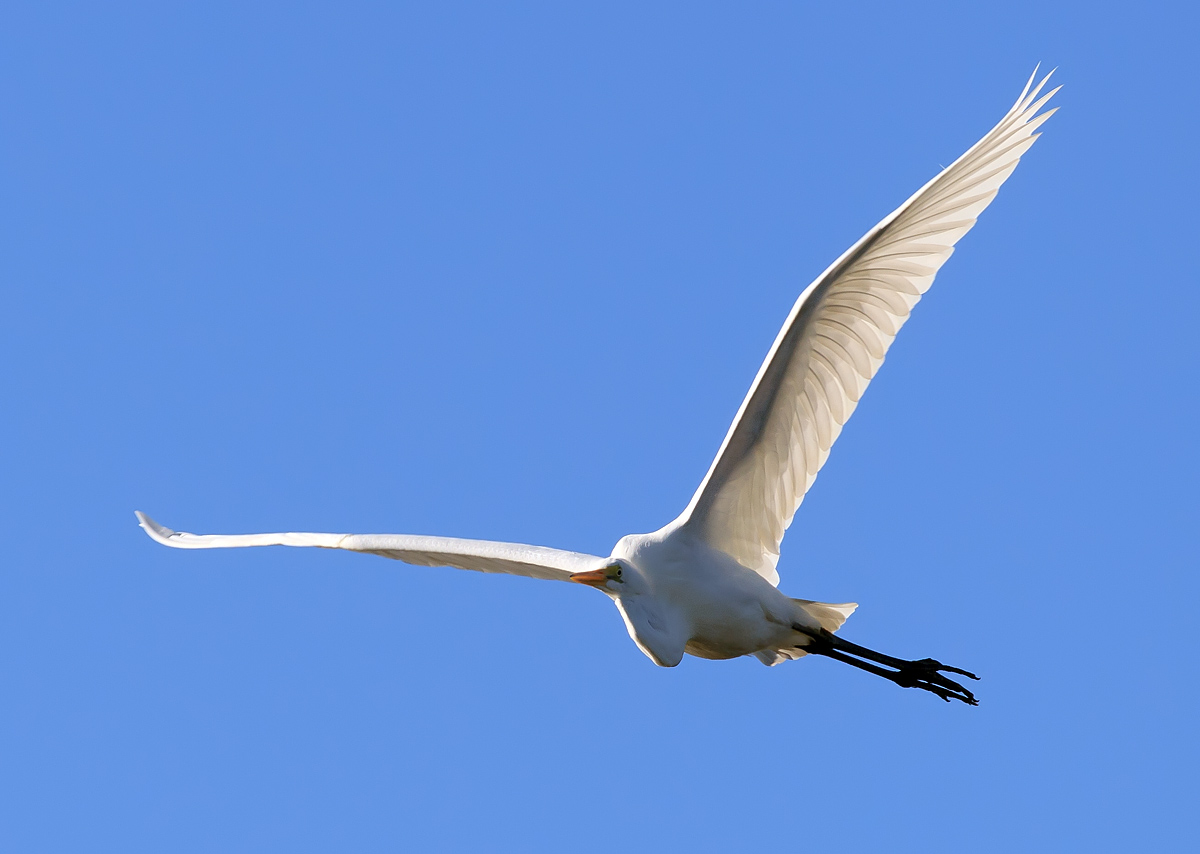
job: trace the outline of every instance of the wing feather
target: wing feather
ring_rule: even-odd
[[[1035,132],[1056,110],[1040,112],[1058,88],[1041,95],[1050,73],[1035,85],[1036,69],[1014,106],[990,132],[863,237],[801,293],[760,370],[703,482],[674,526],[688,529],[777,585],[777,564],[782,537],[840,432],[884,358],[894,338],[940,269],[1039,134]]]
[[[427,536],[380,534],[277,533],[239,535],[198,535],[174,531],[159,524],[141,512],[137,512],[139,523],[151,538],[166,546],[188,549],[228,548],[278,545],[340,549],[377,555],[415,565],[442,566],[488,573],[501,573],[541,579],[567,581],[572,573],[594,569],[605,560],[596,556],[538,546],[489,541]]]

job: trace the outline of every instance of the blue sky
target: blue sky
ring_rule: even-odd
[[[1188,5],[663,3],[6,5],[0,30],[0,532],[0,847],[14,851],[319,851],[1180,850],[1195,842],[1197,521],[1195,10]],[[291,550],[179,553],[156,546],[135,527],[134,508],[182,530],[412,532],[525,541],[605,554],[623,533],[657,529],[687,503],[794,297],[833,258],[998,120],[1038,61],[1059,68],[1061,111],[937,279],[844,433],[784,543],[781,586],[793,596],[862,603],[844,634],[897,655],[938,657],[981,673],[979,709],[951,706],[823,659],[766,669],[751,659],[657,669],[632,646],[611,604],[585,588],[414,567],[357,555]]]

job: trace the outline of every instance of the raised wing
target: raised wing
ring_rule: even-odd
[[[135,512],[140,524],[150,537],[163,545],[186,549],[229,548],[277,545],[339,549],[373,554],[417,565],[450,567],[489,573],[502,573],[551,580],[567,581],[572,573],[595,569],[606,560],[596,556],[538,546],[489,541],[427,536],[306,533],[275,533],[240,535],[198,535],[174,531],[159,524],[141,512]]]
[[[776,585],[780,541],[840,432],[904,322],[945,261],[1037,137],[1036,130],[1055,110],[1037,113],[1057,89],[1037,98],[1050,74],[1031,90],[1033,76],[1013,107],[989,133],[864,236],[802,292],[761,367],[705,479],[675,524],[691,531]]]

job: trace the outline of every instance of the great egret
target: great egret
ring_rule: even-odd
[[[238,535],[196,535],[169,530],[139,512],[139,523],[154,540],[174,548],[217,548],[276,545],[330,548],[369,553],[410,563],[574,582],[594,587],[613,599],[635,644],[659,666],[677,666],[685,653],[713,660],[753,655],[768,666],[813,653],[833,658],[903,685],[977,705],[973,692],[944,674],[975,675],[930,659],[911,661],[880,654],[834,635],[857,604],[831,604],[791,598],[778,591],[777,563],[782,536],[898,331],[960,239],[970,229],[1038,135],[1035,131],[1055,110],[1039,112],[1056,90],[1038,98],[1050,74],[1033,87],[1036,70],[1014,105],[992,130],[859,240],[801,293],[762,365],[709,470],[684,512],[656,533],[624,536],[607,558],[539,546],[427,536],[296,533]]]

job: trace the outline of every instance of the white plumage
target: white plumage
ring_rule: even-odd
[[[970,674],[928,659],[916,663],[875,653],[832,635],[855,607],[790,599],[779,592],[776,566],[783,534],[898,332],[947,259],[1038,136],[1036,130],[1055,110],[1039,112],[1057,89],[1039,97],[1048,75],[1033,87],[1033,76],[1014,105],[993,129],[851,247],[801,293],[761,367],[706,476],[682,514],[655,534],[624,536],[608,558],[531,545],[424,536],[297,533],[220,536],[176,533],[137,513],[144,530],[159,543],[178,548],[216,548],[277,545],[335,548],[375,554],[411,563],[581,582],[598,588],[614,599],[636,644],[659,665],[676,665],[685,652],[710,659],[753,654],[769,665],[811,652],[826,655],[903,684],[974,704],[974,695],[940,671]]]
[[[697,528],[706,539],[777,585],[776,565],[782,536],[899,330],[961,238],[972,226],[1036,138],[1035,131],[1054,111],[1036,114],[1057,89],[1035,101],[1046,79],[1032,92],[1027,91],[991,132],[859,240],[801,293],[763,364],[708,474],[679,521]]]
[[[598,558],[585,554],[532,545],[443,537],[388,534],[368,535],[313,533],[279,533],[236,535],[197,535],[171,531],[140,512],[136,512],[140,524],[153,539],[165,545],[187,549],[229,548],[277,545],[339,549],[373,554],[421,566],[443,566],[489,573],[501,573],[550,580],[569,581],[571,574],[593,568]]]

